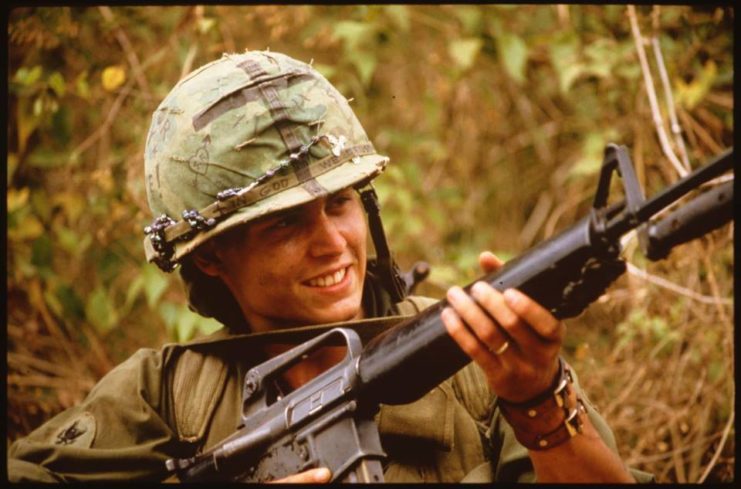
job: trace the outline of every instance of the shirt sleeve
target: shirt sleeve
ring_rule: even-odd
[[[8,477],[10,481],[82,482],[112,480],[164,480],[168,475],[164,464],[168,458],[187,456],[188,447],[180,441],[162,414],[170,410],[163,372],[164,352],[148,349],[142,349],[115,368],[99,381],[82,403],[55,416],[27,436],[13,443],[8,452]]]

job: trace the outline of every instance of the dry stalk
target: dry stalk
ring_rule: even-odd
[[[671,146],[665,130],[654,87],[654,83],[648,64],[644,47],[644,40],[640,32],[635,12],[635,7],[632,5],[628,5],[628,14],[639,60],[650,105],[654,123],[661,146],[664,153],[680,176],[683,177],[689,172],[684,167],[675,154]]]
[[[197,55],[198,48],[196,44],[192,44],[189,49],[184,62],[180,75],[180,79],[182,79],[192,70],[192,66],[195,59],[196,53]]]
[[[647,369],[646,365],[642,365],[636,374],[633,375],[628,385],[620,392],[619,396],[611,401],[604,410],[604,416],[609,418],[612,413],[619,407],[623,406],[623,405],[635,389],[643,379],[646,373]]]
[[[731,413],[728,421],[725,426],[721,440],[716,451],[708,464],[708,465],[698,481],[700,483],[704,482],[717,462],[720,455],[724,447],[727,440],[729,434],[734,425],[735,414],[734,409],[733,402],[731,408]]]
[[[658,37],[654,36],[651,41],[655,58],[666,99],[666,106],[669,117],[671,130],[673,135],[685,169],[690,170],[690,165],[685,144],[682,135],[682,129],[678,121],[676,113],[674,99],[659,42]]]
[[[689,298],[696,301],[708,304],[715,304],[719,306],[726,306],[733,305],[733,299],[722,298],[715,296],[709,296],[703,295],[681,286],[674,283],[661,277],[650,274],[627,261],[627,270],[630,274],[641,278],[651,283]]]
[[[45,303],[40,283],[36,280],[32,280],[29,285],[29,294],[35,298],[34,303],[38,308],[45,325],[52,336],[56,338],[56,342],[61,343],[63,349],[67,356],[70,363],[76,367],[78,367],[77,371],[81,374],[75,353],[70,349],[69,342],[65,335],[61,330],[56,322],[52,317]]]
[[[639,456],[635,456],[630,458],[626,458],[626,463],[629,465],[643,465],[653,463],[672,458],[674,456],[674,452],[684,453],[697,447],[701,447],[706,446],[721,436],[720,432],[700,439],[691,443],[674,449],[665,453],[653,455]]]
[[[50,374],[55,377],[74,377],[78,375],[78,372],[72,370],[61,364],[49,362],[35,357],[15,352],[9,351],[7,354],[8,367],[15,368],[20,370],[29,369],[33,369],[45,373]]]
[[[680,110],[678,113],[685,126],[691,129],[687,134],[694,134],[711,152],[716,154],[722,152],[724,148],[721,147],[704,128],[700,123],[695,120],[690,113],[684,110]]]

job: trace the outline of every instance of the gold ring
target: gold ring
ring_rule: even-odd
[[[509,347],[509,343],[510,342],[506,341],[496,350],[491,351],[496,355],[500,355],[504,353],[508,348]]]

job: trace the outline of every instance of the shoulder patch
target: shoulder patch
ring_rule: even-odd
[[[96,421],[93,415],[89,411],[84,411],[53,434],[52,442],[57,445],[72,445],[78,448],[88,448],[92,445],[96,432]]]

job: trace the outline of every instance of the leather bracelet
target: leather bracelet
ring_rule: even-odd
[[[562,444],[581,431],[585,409],[583,402],[579,399],[573,386],[573,379],[570,368],[563,359],[559,357],[559,373],[551,387],[542,394],[528,401],[517,403],[510,402],[500,398],[498,403],[505,418],[513,428],[517,440],[528,449],[535,450],[543,450]]]

